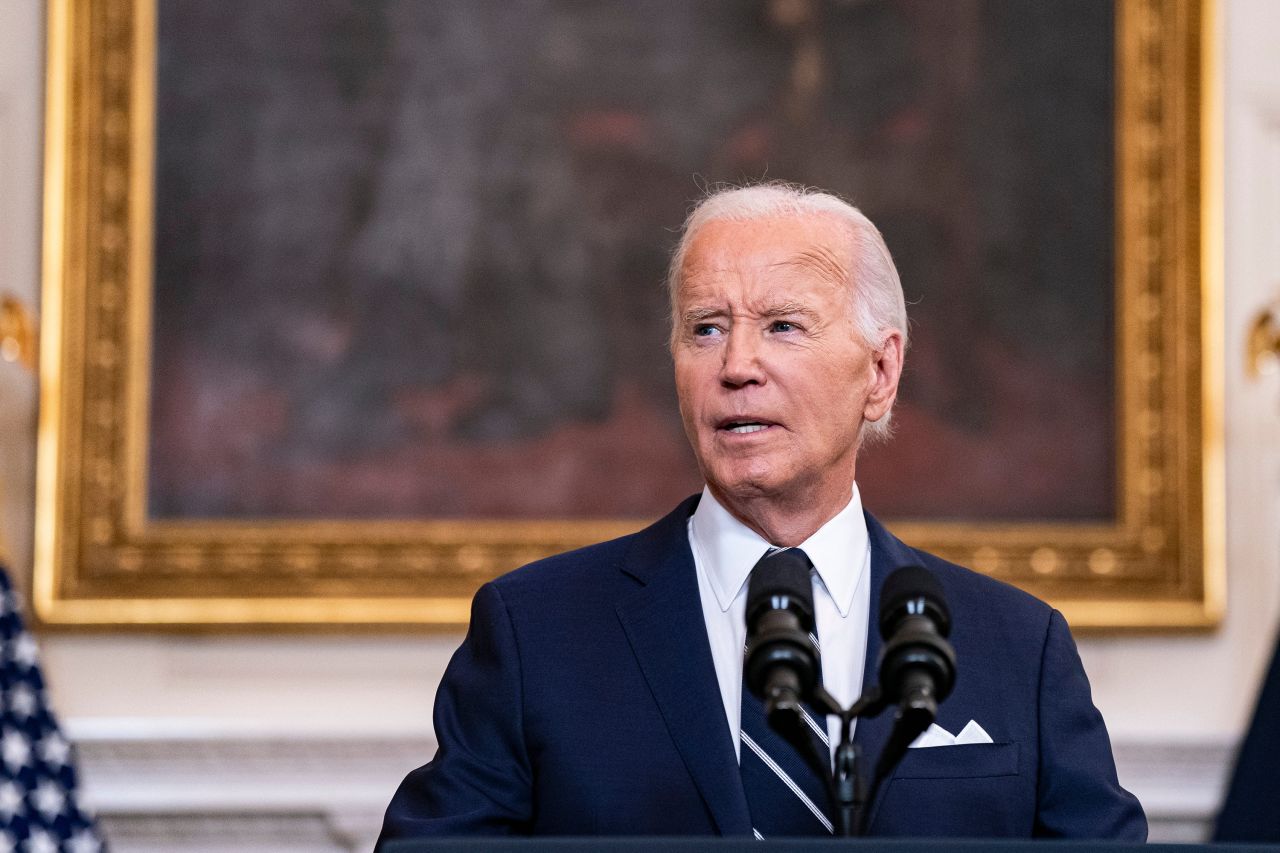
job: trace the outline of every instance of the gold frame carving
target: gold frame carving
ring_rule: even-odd
[[[236,522],[148,520],[144,506],[151,305],[151,212],[156,0],[49,0],[43,318],[34,604],[45,625],[205,629],[221,626],[461,626],[467,623],[470,596],[482,581],[532,559],[636,529],[641,521]],[[1028,589],[1058,606],[1075,626],[1089,628],[1196,628],[1216,624],[1225,600],[1221,442],[1220,182],[1214,21],[1209,0],[1120,0],[1117,4],[1116,193],[1116,283],[1118,517],[1109,524],[894,523],[894,530],[911,543]]]

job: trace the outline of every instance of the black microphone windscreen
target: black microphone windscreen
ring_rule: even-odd
[[[790,549],[780,551],[762,559],[752,570],[749,581],[747,605],[748,625],[754,620],[758,610],[772,606],[770,602],[776,596],[784,596],[801,605],[811,620],[813,609],[812,586],[809,561],[802,552]]]
[[[946,604],[941,585],[932,573],[920,566],[904,566],[891,573],[885,580],[881,590],[879,614],[879,624],[883,636],[893,631],[890,623],[897,620],[899,612],[912,600],[922,599],[935,610],[941,622],[939,628],[944,636],[950,631],[950,614]]]

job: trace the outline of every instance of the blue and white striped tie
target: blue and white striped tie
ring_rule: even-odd
[[[826,783],[809,761],[792,744],[769,725],[762,702],[749,688],[744,679],[742,690],[740,769],[756,838],[778,836],[828,835],[834,832],[828,813]],[[825,762],[830,754],[824,719],[809,711],[805,719],[808,736],[817,755]],[[811,567],[808,557],[799,549],[775,550],[768,551],[761,561],[785,554],[787,559],[798,557]]]

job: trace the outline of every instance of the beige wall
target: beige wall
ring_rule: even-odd
[[[33,306],[38,295],[39,229],[39,163],[37,151],[42,113],[39,69],[42,56],[39,3],[31,0],[0,4],[0,294],[13,294]],[[31,491],[34,459],[35,383],[26,372],[0,361],[0,556],[8,556],[21,566],[28,562],[32,522]]]
[[[1243,333],[1251,315],[1280,289],[1280,104],[1280,5],[1263,0],[1225,2],[1226,286],[1225,458],[1227,478],[1229,607],[1222,629],[1209,634],[1086,638],[1081,645],[1097,698],[1120,748],[1122,772],[1139,794],[1176,818],[1179,807],[1193,821],[1211,809],[1228,750],[1241,731],[1280,616],[1280,381],[1246,381],[1243,371]],[[246,797],[289,804],[286,794],[242,784],[240,800],[218,788],[207,774],[168,765],[164,772],[195,774],[191,789],[146,789],[132,771],[111,775],[124,761],[196,761],[174,744],[239,743],[225,761],[251,762],[243,744],[303,743],[294,759],[321,763],[307,772],[323,773],[325,762],[346,761],[340,744],[382,737],[381,765],[368,765],[352,827],[323,829],[334,845],[296,849],[355,849],[367,842],[368,824],[404,770],[423,759],[434,687],[458,635],[426,637],[286,636],[185,637],[111,634],[48,634],[41,638],[46,669],[58,710],[86,747],[92,794],[106,811],[121,815],[118,832],[137,835],[130,849],[146,849],[146,828],[127,818],[157,810],[190,813],[220,802],[223,811],[247,808]],[[38,295],[39,195],[43,4],[37,0],[3,0],[0,4],[0,288],[35,304]],[[35,381],[17,367],[0,363],[0,534],[16,577],[30,572],[35,424]],[[142,748],[158,737],[170,744],[153,753],[131,752],[122,743]],[[1158,765],[1165,753],[1186,778]],[[219,765],[220,778],[234,779],[238,768]],[[263,822],[259,836],[282,823]],[[331,797],[341,811],[342,790]]]
[[[1220,631],[1204,636],[1111,638],[1082,642],[1082,649],[1098,698],[1117,738],[1234,738],[1241,730],[1252,707],[1253,690],[1272,647],[1280,611],[1280,386],[1275,375],[1258,382],[1245,377],[1245,331],[1263,305],[1280,297],[1280,133],[1280,5],[1268,0],[1238,0],[1222,4],[1225,136],[1225,395],[1224,430],[1225,440],[1228,595],[1227,616]]]

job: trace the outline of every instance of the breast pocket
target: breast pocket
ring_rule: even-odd
[[[910,749],[886,785],[874,814],[871,833],[889,836],[1017,837],[1029,835],[1034,818],[1035,774],[1019,775],[1019,743],[1010,742]]]
[[[1007,743],[973,744],[908,749],[893,778],[914,779],[982,778],[1018,775],[1019,744],[1015,742]]]

